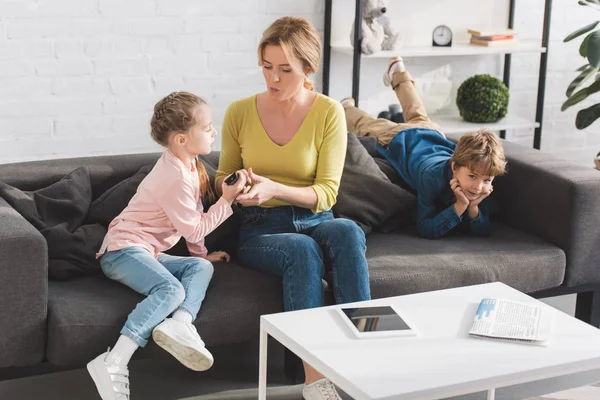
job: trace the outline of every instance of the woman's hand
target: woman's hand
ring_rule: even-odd
[[[223,251],[217,251],[211,253],[206,256],[206,260],[210,261],[211,262],[220,262],[220,261],[224,262],[228,262],[230,261],[230,257],[228,253]]]
[[[239,194],[236,199],[237,202],[245,206],[257,206],[271,199],[275,196],[276,188],[276,183],[269,179],[254,173],[250,167],[247,172],[249,181],[253,184],[252,188],[245,193]]]

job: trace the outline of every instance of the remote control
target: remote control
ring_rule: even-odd
[[[238,177],[238,176],[237,172],[232,173],[230,176],[225,179],[225,183],[228,185],[232,185],[237,181]]]

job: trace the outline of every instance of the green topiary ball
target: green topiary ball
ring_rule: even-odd
[[[507,87],[503,82],[496,78],[486,74],[481,75],[476,75],[463,82],[459,87],[456,102],[461,116],[466,122],[487,123],[495,122],[506,116],[508,107],[509,97],[509,92]]]

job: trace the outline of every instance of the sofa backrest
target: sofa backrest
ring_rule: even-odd
[[[70,172],[82,166],[87,166],[90,172],[94,200],[109,188],[126,178],[132,176],[142,167],[154,162],[160,157],[161,153],[143,153],[141,154],[128,154],[104,156],[95,156],[75,158],[57,159],[6,164],[0,164],[0,181],[23,190],[30,191],[45,187],[57,182]],[[209,166],[216,170],[218,164],[220,152],[215,150],[209,154],[199,157]]]
[[[142,154],[135,154],[87,157],[26,162],[0,165],[0,181],[16,187],[22,190],[34,190],[48,186],[58,181],[72,171],[82,166],[88,166],[90,173],[94,199],[101,195],[106,190],[124,179],[133,175],[142,167],[154,162],[160,157],[160,153],[146,153]]]

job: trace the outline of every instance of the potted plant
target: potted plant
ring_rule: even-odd
[[[587,63],[578,68],[579,75],[574,79],[568,87],[566,93],[567,99],[561,107],[561,111],[564,111],[570,107],[586,99],[591,95],[600,91],[600,29],[597,29],[600,21],[596,21],[588,25],[577,30],[566,37],[563,42],[568,42],[576,38],[586,35],[581,42],[579,49],[579,54],[583,57],[587,59]],[[589,126],[597,120],[600,116],[600,102],[589,107],[582,109],[577,112],[575,123],[577,129],[581,130]],[[600,12],[600,0],[579,0],[578,4]],[[600,152],[595,159],[596,168],[600,170]],[[584,86],[591,80],[591,82],[586,88]]]
[[[496,78],[486,74],[481,75],[476,75],[464,81],[458,89],[456,102],[461,116],[466,122],[485,123],[489,123],[496,122],[506,116],[508,108],[509,98],[509,92],[507,87],[503,82]]]

